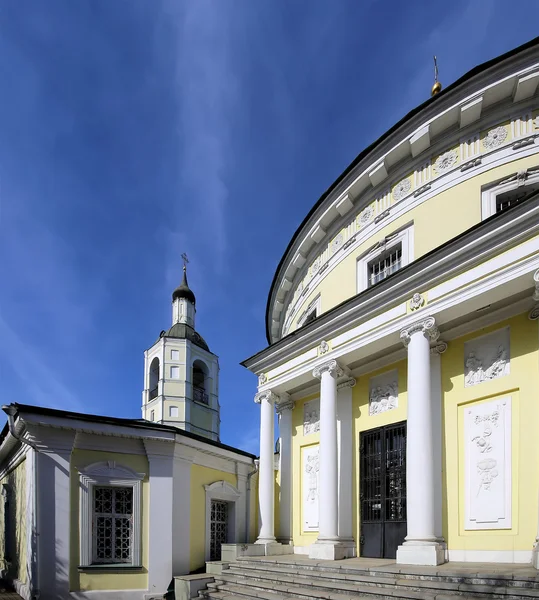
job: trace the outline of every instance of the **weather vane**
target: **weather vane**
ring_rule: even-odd
[[[184,270],[186,270],[187,265],[189,262],[188,258],[186,252],[182,253],[181,257],[183,260],[184,265],[183,266]]]
[[[434,83],[432,87],[431,93],[431,97],[439,93],[442,89],[442,85],[438,80],[438,72],[437,57],[435,56],[433,57],[434,63]]]

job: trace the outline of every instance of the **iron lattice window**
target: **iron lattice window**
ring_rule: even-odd
[[[368,286],[370,287],[376,284],[401,268],[402,264],[402,244],[399,243],[398,245],[385,251],[374,260],[368,263]]]
[[[94,487],[93,550],[93,564],[116,563],[132,563],[133,524],[133,487],[106,487]]]
[[[211,511],[210,526],[211,530],[210,541],[210,561],[216,561],[221,560],[221,544],[227,543],[228,527],[228,505],[227,501],[213,500],[211,502]]]

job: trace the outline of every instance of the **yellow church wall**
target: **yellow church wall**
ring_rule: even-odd
[[[303,505],[302,498],[303,476],[303,470],[302,466],[304,449],[319,444],[320,440],[319,432],[314,433],[307,435],[303,435],[303,418],[304,404],[311,400],[319,398],[319,395],[312,395],[296,401],[292,416],[292,439],[293,461],[293,469],[294,475],[292,485],[292,533],[294,546],[307,546],[315,542],[319,532],[307,532],[303,530]]]
[[[191,507],[190,511],[191,515],[190,526],[190,572],[203,568],[205,564],[206,515],[206,492],[204,486],[209,485],[218,481],[224,481],[238,488],[237,478],[235,474],[229,473],[199,465],[193,464],[191,470]],[[243,519],[245,515],[238,515],[238,518]]]
[[[443,413],[444,417],[443,462],[443,512],[444,536],[450,550],[472,550],[531,551],[537,530],[537,497],[539,486],[538,456],[539,452],[536,442],[536,425],[539,419],[539,405],[537,401],[537,390],[539,386],[539,341],[538,322],[529,322],[527,315],[523,314],[450,342],[447,350],[442,356]],[[464,458],[465,442],[463,433],[464,421],[464,411],[467,407],[510,394],[512,401],[512,525],[511,529],[485,530],[465,530],[465,481]],[[510,327],[510,374],[475,386],[464,387],[464,342],[506,326]]]
[[[353,447],[353,474],[354,479],[353,494],[353,529],[356,542],[356,550],[360,557],[360,531],[361,527],[359,499],[360,495],[360,463],[359,456],[360,436],[362,432],[407,420],[407,361],[400,361],[393,364],[361,376],[352,390]],[[369,415],[370,378],[374,377],[396,369],[398,376],[398,404],[396,408],[374,415]]]
[[[5,475],[0,482],[2,486],[7,484],[9,492],[9,510],[7,526],[11,543],[11,563],[7,562],[4,555],[5,541],[5,531],[4,526],[0,527],[0,563],[3,569],[7,570],[8,578],[12,580],[16,579],[24,583],[28,582],[26,547],[27,545],[27,518],[26,495],[26,462],[24,458],[19,464]],[[5,524],[5,517],[3,497],[0,501],[0,523]]]
[[[305,298],[292,321],[290,331],[297,329],[297,323],[304,309],[320,294],[321,313],[325,313],[339,304],[357,294],[357,260],[378,241],[413,222],[414,238],[414,261],[422,256],[460,234],[481,221],[481,187],[517,172],[539,164],[537,155],[512,161],[469,179],[429,199],[390,223],[365,241],[329,272],[320,283]]]
[[[149,466],[146,456],[108,452],[74,449],[71,456],[70,479],[71,524],[70,531],[70,571],[69,575],[71,591],[147,589],[148,585],[148,579],[149,499]],[[79,555],[79,473],[77,469],[88,466],[93,463],[112,460],[137,472],[146,474],[142,484],[142,501],[141,505],[142,521],[142,572],[126,572],[119,568],[115,569],[106,567],[98,572],[78,572]]]

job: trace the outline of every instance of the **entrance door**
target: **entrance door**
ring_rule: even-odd
[[[210,561],[221,561],[221,544],[226,544],[228,540],[228,504],[226,501],[216,500],[211,500],[210,536]]]
[[[361,557],[395,558],[398,545],[403,543],[406,533],[406,422],[400,423],[360,433],[360,479]]]

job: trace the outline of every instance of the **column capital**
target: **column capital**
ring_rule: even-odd
[[[355,386],[357,382],[355,378],[351,377],[338,383],[337,388],[337,390],[339,390],[347,388],[351,388]]]
[[[407,327],[401,330],[400,334],[400,338],[404,345],[408,346],[412,335],[416,333],[421,333],[431,340],[436,341],[439,336],[439,332],[434,317],[428,317],[426,318],[411,324]]]
[[[276,413],[279,415],[287,410],[292,410],[295,405],[295,401],[291,399],[289,393],[285,393],[280,395],[279,400],[280,400],[275,406]]]
[[[432,355],[438,354],[442,354],[447,350],[448,346],[446,342],[440,340],[432,347],[431,347],[430,351]]]
[[[278,402],[278,396],[270,390],[266,390],[266,391],[259,392],[255,394],[254,401],[255,403],[260,404],[264,400],[275,403],[277,400]]]
[[[539,301],[539,270],[538,270],[534,272],[533,278],[535,287],[533,295],[533,300],[535,301]]]
[[[323,373],[328,372],[332,377],[336,379],[344,375],[344,371],[336,360],[330,360],[315,367],[312,373],[315,378],[321,379]]]

